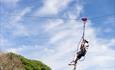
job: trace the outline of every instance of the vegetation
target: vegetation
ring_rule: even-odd
[[[1,61],[0,66],[1,69],[0,69],[1,70],[3,69],[4,70],[51,70],[50,67],[49,67],[40,61],[35,60],[31,60],[24,57],[23,56],[12,53],[6,53],[8,54],[4,54],[0,55],[0,63]],[[4,60],[4,58],[5,58],[5,59]]]

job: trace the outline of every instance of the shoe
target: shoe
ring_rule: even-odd
[[[71,64],[67,64],[70,65],[75,65],[75,63],[69,63]]]

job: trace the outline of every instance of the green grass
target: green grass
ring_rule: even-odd
[[[9,53],[7,54],[13,57],[18,57],[21,61],[25,69],[26,70],[50,70],[52,69],[40,61],[35,60],[31,60],[24,57],[23,56],[12,53]]]

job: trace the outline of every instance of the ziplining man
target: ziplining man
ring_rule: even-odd
[[[87,50],[89,46],[89,45],[88,41],[84,38],[85,34],[85,26],[87,19],[88,18],[82,18],[81,20],[84,22],[83,29],[82,41],[80,43],[80,51],[78,51],[75,55],[74,60],[68,65],[74,65],[74,70],[76,69],[76,65],[78,60],[79,60],[86,55]]]
[[[86,55],[87,50],[89,46],[88,41],[87,40],[83,40],[81,43],[80,47],[80,51],[77,52],[74,58],[74,60],[68,65],[76,65],[78,60],[79,60]]]

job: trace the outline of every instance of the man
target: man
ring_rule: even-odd
[[[85,56],[88,48],[89,46],[88,41],[87,40],[83,40],[80,47],[80,51],[78,52],[77,53],[75,56],[74,60],[68,65],[76,65],[77,62],[80,58],[81,60],[81,57]]]

